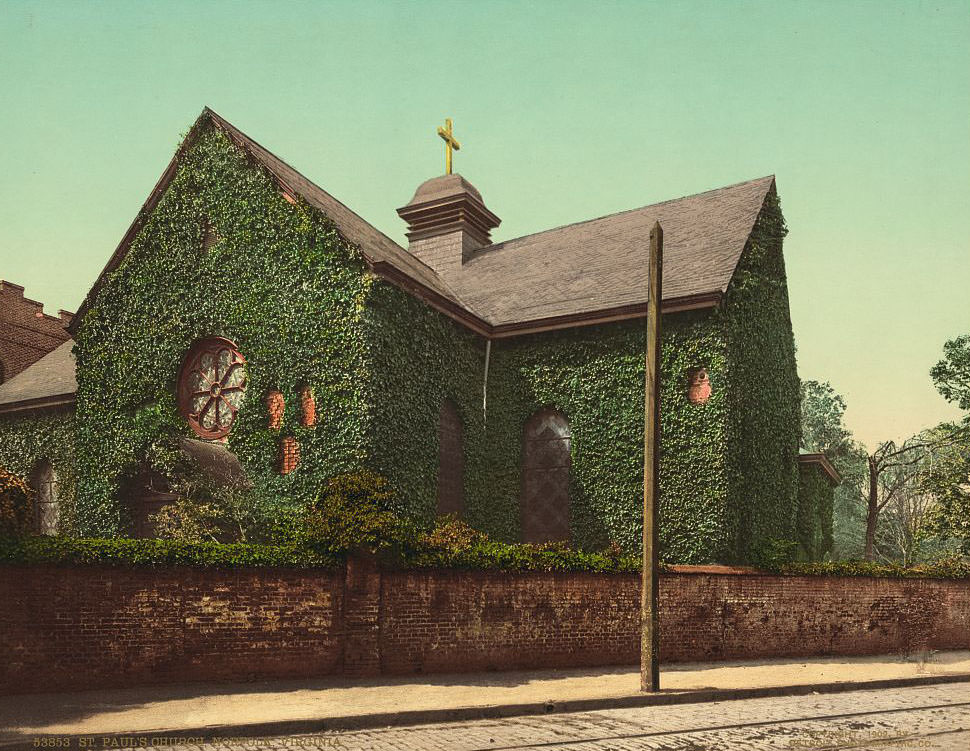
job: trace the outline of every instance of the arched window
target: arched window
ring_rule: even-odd
[[[571,437],[568,421],[562,413],[553,409],[544,409],[535,413],[526,423],[523,438],[523,473],[521,507],[522,538],[524,542],[536,543],[554,541],[568,541],[570,537],[569,504],[570,447]]]
[[[43,458],[36,465],[30,477],[30,484],[34,491],[34,522],[36,533],[43,535],[53,535],[57,533],[58,518],[57,489],[57,477],[50,462]]]
[[[460,516],[464,510],[463,455],[462,424],[456,405],[448,398],[442,402],[439,413],[438,438],[439,443],[437,501],[439,515],[452,514]]]

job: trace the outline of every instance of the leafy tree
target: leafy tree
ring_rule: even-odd
[[[824,453],[842,477],[843,483],[836,488],[833,506],[833,532],[835,556],[839,558],[856,558],[862,554],[865,523],[865,515],[859,503],[856,488],[865,476],[866,451],[852,440],[851,433],[844,424],[845,400],[828,382],[809,380],[801,383],[801,447],[808,451]]]
[[[921,478],[921,489],[932,494],[936,503],[930,524],[933,534],[939,539],[951,538],[957,541],[963,553],[970,554],[970,415],[960,423],[945,423],[933,430],[934,434],[945,438],[933,453]],[[944,343],[944,358],[931,369],[930,374],[938,391],[949,401],[954,402],[963,410],[970,410],[970,335],[964,335]]]
[[[929,371],[937,390],[948,400],[957,403],[962,410],[970,410],[970,333],[946,342],[944,346],[944,358],[940,361]]]
[[[890,563],[901,563],[905,568],[933,556],[934,548],[939,548],[928,539],[931,521],[936,507],[936,500],[933,494],[926,489],[920,479],[928,462],[928,452],[924,451],[915,465],[917,474],[906,477],[880,515],[876,538],[876,547],[879,557]],[[905,467],[901,473],[908,474]]]
[[[836,392],[829,382],[821,382],[810,380],[801,382],[801,414],[802,446],[805,450],[825,453],[830,460],[851,450],[851,432],[844,426],[843,418],[846,407],[845,399]]]
[[[932,499],[917,487],[923,462],[931,450],[947,445],[955,439],[951,432],[924,433],[898,445],[893,441],[883,442],[872,452],[853,440],[843,421],[846,402],[828,382],[806,381],[802,383],[802,444],[804,449],[825,453],[844,480],[837,490],[834,505],[836,550],[841,557],[862,555],[868,560],[875,560],[877,553],[877,536],[882,544],[883,555],[906,561],[912,561],[922,534],[927,528]],[[880,517],[888,507],[891,512],[887,528],[880,533]]]
[[[940,541],[953,540],[964,554],[970,554],[970,417],[958,425],[946,424],[936,427],[935,432],[943,432],[958,438],[938,447],[932,454],[920,478],[920,488],[933,496],[935,502],[933,512],[929,521],[927,532]]]

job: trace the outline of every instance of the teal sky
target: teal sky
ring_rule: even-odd
[[[939,358],[945,340],[970,331],[970,1],[954,2],[491,2],[27,2],[0,0],[0,277],[21,284],[50,311],[76,309],[164,168],[183,134],[206,103],[402,243],[404,226],[395,213],[421,181],[443,171],[443,155],[434,128],[449,115],[463,146],[455,168],[475,183],[503,223],[494,236],[498,240],[774,173],[790,229],[785,251],[801,378],[828,380],[848,399],[848,426],[866,443],[903,437],[959,413],[934,391],[927,371]]]

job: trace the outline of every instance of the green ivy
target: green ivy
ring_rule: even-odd
[[[794,340],[790,318],[782,244],[787,231],[777,195],[772,191],[766,198],[721,308],[730,365],[728,421],[725,438],[728,453],[730,506],[739,509],[733,520],[736,526],[735,560],[746,561],[769,540],[793,540],[798,500],[798,447],[800,435],[800,382],[797,375]]]
[[[345,557],[318,547],[296,544],[274,546],[242,543],[194,543],[149,539],[82,539],[58,537],[32,537],[16,539],[0,537],[0,564],[110,565],[117,566],[184,566],[230,568],[242,567],[336,568],[343,564]],[[524,571],[557,571],[615,573],[639,573],[641,560],[637,557],[570,550],[557,545],[522,545],[483,540],[454,549],[426,545],[382,557],[380,562],[386,568]],[[866,561],[764,564],[761,569],[768,573],[795,576],[892,578],[897,579],[970,579],[970,558],[955,557],[906,569],[896,564],[884,565]],[[671,572],[670,566],[661,564],[661,572]]]
[[[168,431],[191,436],[174,400],[178,370],[191,344],[201,337],[222,336],[234,341],[245,357],[248,380],[246,402],[229,439],[229,448],[239,456],[252,480],[279,498],[280,505],[293,508],[311,503],[323,479],[363,463],[368,410],[365,395],[367,345],[361,334],[360,317],[371,281],[358,251],[342,240],[329,220],[306,205],[291,206],[266,173],[253,167],[219,130],[205,125],[183,156],[171,184],[135,239],[123,264],[108,276],[76,335],[78,384],[77,415],[78,516],[82,534],[108,536],[126,532],[130,522],[125,504],[119,498],[121,478],[133,472],[158,434]],[[284,477],[275,471],[279,438],[294,435],[301,445],[301,467]],[[268,430],[264,396],[273,388],[283,391],[286,406],[282,430]],[[299,425],[300,390],[305,384],[313,390],[319,420],[314,428]],[[205,222],[222,238],[207,251],[202,248]]]
[[[800,466],[799,498],[796,525],[796,536],[801,547],[802,555],[809,561],[822,560],[826,554],[832,552],[833,542],[833,531],[832,527],[834,496],[834,488],[826,476],[815,466]]]
[[[67,535],[76,529],[75,506],[74,502],[76,487],[75,435],[75,420],[72,412],[61,409],[56,411],[8,417],[0,420],[0,465],[28,481],[39,461],[46,460],[53,466],[57,481],[57,497],[59,501],[59,530]]]
[[[907,568],[896,564],[880,564],[863,560],[835,561],[804,563],[795,563],[779,566],[773,572],[795,575],[810,576],[829,576],[833,577],[850,576],[889,578],[923,578],[970,579],[970,558],[956,556],[951,558],[946,558],[930,563]]]

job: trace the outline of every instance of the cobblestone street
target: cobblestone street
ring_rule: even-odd
[[[232,739],[191,749],[234,751],[300,749],[343,749],[347,751],[393,750],[504,751],[515,749],[568,749],[572,751],[626,751],[630,749],[654,749],[658,751],[694,751],[808,749],[933,749],[961,751],[970,747],[970,683],[792,697],[784,697],[515,718],[411,727],[378,729],[247,740]]]

